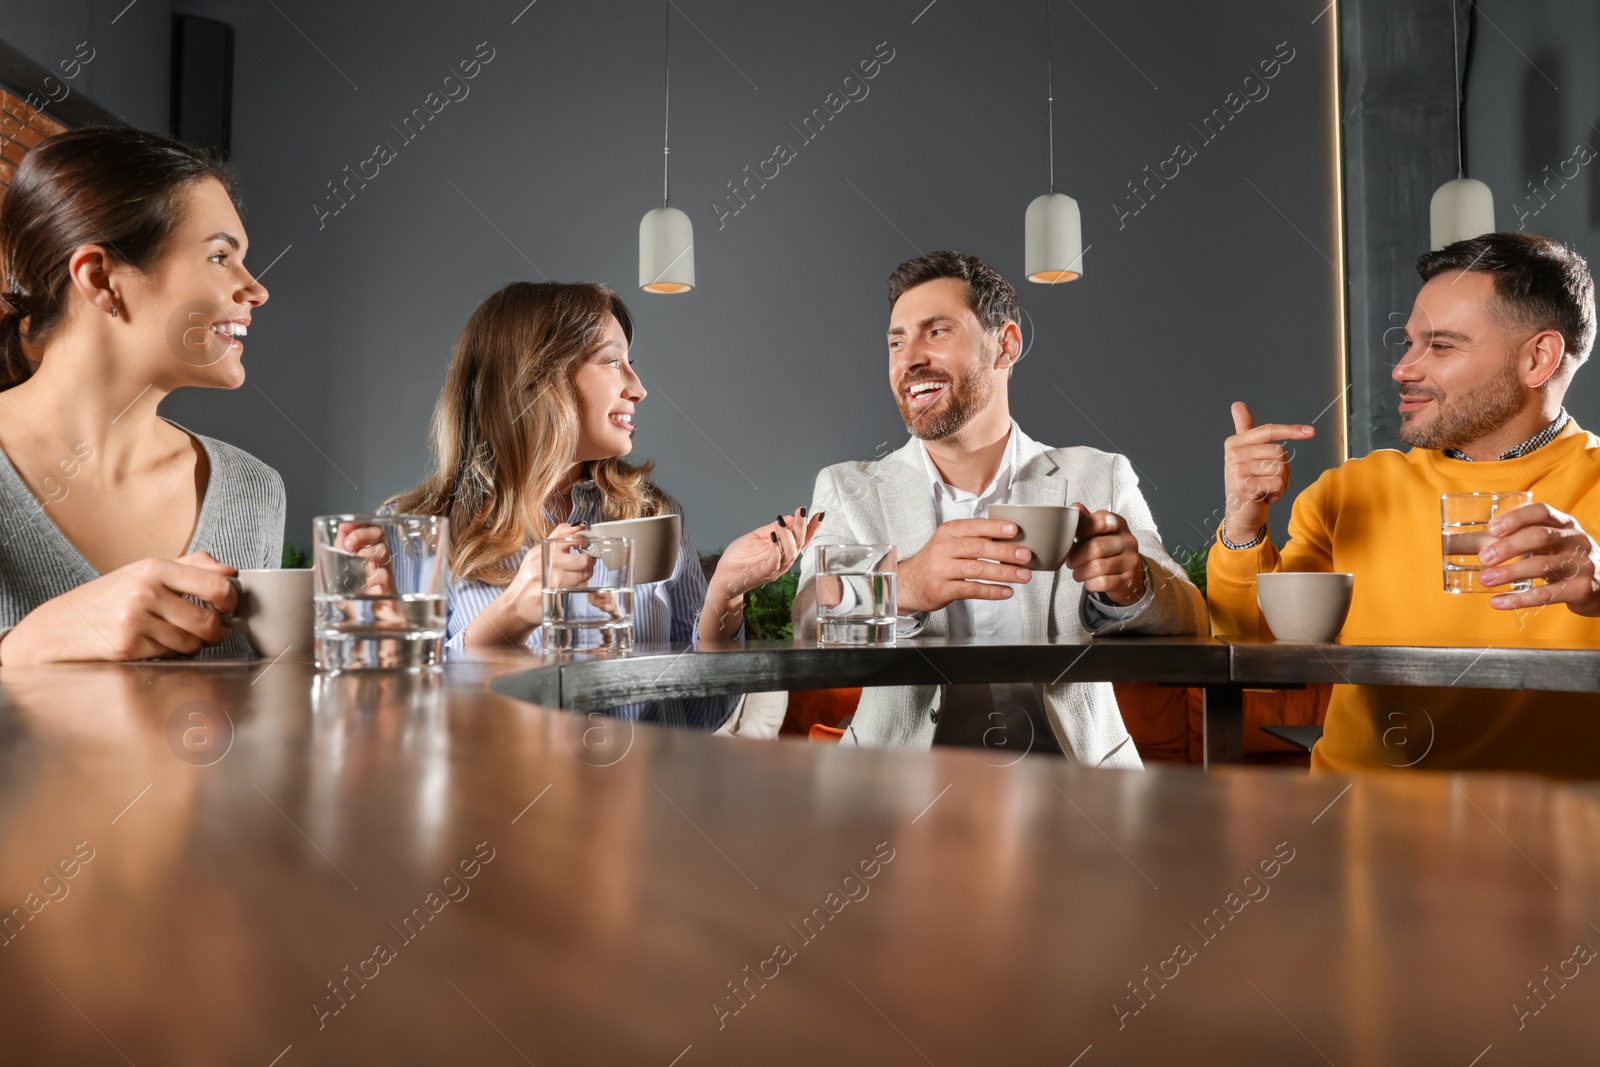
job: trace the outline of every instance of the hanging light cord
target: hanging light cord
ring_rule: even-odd
[[[1050,0],[1046,0],[1047,32],[1047,130],[1049,189],[1050,193],[1054,194],[1053,159],[1053,61],[1051,31],[1051,7]]]
[[[664,7],[664,91],[665,105],[664,128],[663,193],[663,207],[667,206],[669,194],[669,172],[670,98],[670,0]]]
[[[1459,43],[1457,25],[1457,9],[1456,0],[1450,0],[1452,11],[1452,23],[1453,59],[1455,75],[1453,86],[1455,93],[1456,121],[1458,137],[1458,179],[1464,177],[1464,160],[1463,123],[1459,55]]]

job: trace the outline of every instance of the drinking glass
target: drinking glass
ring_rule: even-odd
[[[313,560],[317,667],[331,671],[371,669],[434,670],[443,665],[448,575],[448,520],[440,515],[322,515],[313,520]]]
[[[598,651],[625,653],[632,651],[634,626],[633,539],[577,535],[541,541],[543,580],[541,639],[546,652]]]
[[[895,643],[897,549],[892,545],[818,545],[816,551],[817,641],[825,645],[891,645]]]
[[[1525,592],[1533,587],[1532,579],[1520,579],[1499,587],[1485,587],[1479,579],[1482,566],[1477,553],[1499,538],[1487,533],[1488,523],[1496,517],[1532,503],[1532,493],[1527,491],[1463,492],[1441,495],[1441,530],[1444,590],[1449,593],[1490,593]]]

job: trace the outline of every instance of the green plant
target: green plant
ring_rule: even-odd
[[[745,616],[750,637],[758,639],[792,640],[792,604],[798,585],[798,572],[792,569],[773,581],[755,589],[746,597]],[[724,550],[720,548],[700,555],[702,570],[709,581]]]
[[[1204,597],[1207,588],[1206,579],[1206,564],[1209,553],[1207,549],[1196,549],[1180,545],[1173,553],[1173,557],[1185,571],[1190,580]]]
[[[760,638],[788,640],[792,638],[792,605],[798,584],[798,572],[791,570],[773,581],[754,590],[747,599],[746,618]]]
[[[284,569],[302,569],[310,566],[309,560],[306,554],[302,552],[292,543],[284,542],[280,567]]]

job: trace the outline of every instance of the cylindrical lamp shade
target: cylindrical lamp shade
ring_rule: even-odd
[[[1457,241],[1473,238],[1496,230],[1492,192],[1486,184],[1474,179],[1458,178],[1438,187],[1430,202],[1431,246],[1435,251]]]
[[[693,289],[695,282],[692,224],[688,216],[679,209],[664,206],[648,211],[642,219],[640,226],[640,286],[645,292],[668,294],[682,293]]]
[[[1028,207],[1025,218],[1025,273],[1030,281],[1047,284],[1055,284],[1074,280],[1081,276],[1083,251],[1079,208],[1074,198],[1058,193],[1049,193],[1035,198]]]

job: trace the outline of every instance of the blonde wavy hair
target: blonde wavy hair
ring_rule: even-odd
[[[397,512],[443,515],[450,521],[450,562],[454,576],[504,586],[515,576],[507,560],[521,548],[548,535],[557,523],[547,515],[545,505],[572,467],[579,438],[579,412],[572,378],[577,362],[603,341],[608,315],[615,316],[631,344],[633,322],[625,305],[611,289],[596,283],[515,282],[494,293],[476,308],[460,333],[430,427],[434,472],[418,486],[387,501]],[[585,462],[580,477],[592,479],[600,491],[606,520],[654,516],[668,509],[666,497],[649,479],[652,463],[635,466],[610,458]]]

